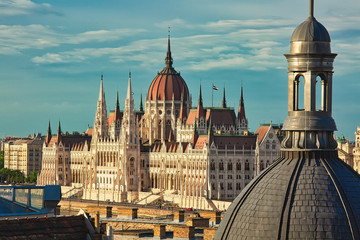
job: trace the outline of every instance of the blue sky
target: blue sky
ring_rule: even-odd
[[[308,17],[308,1],[265,0],[245,1],[226,0],[222,1],[205,0],[189,1],[158,0],[152,1],[143,0],[133,1],[116,0],[108,1],[82,0],[74,1],[64,0],[42,1],[18,0],[0,0],[0,82],[0,138],[6,136],[25,136],[30,133],[39,132],[46,133],[48,121],[51,121],[53,132],[57,127],[57,122],[61,120],[63,131],[85,131],[88,124],[93,125],[101,71],[103,75],[108,109],[114,109],[116,92],[118,88],[122,108],[123,108],[129,70],[131,70],[135,102],[137,107],[141,92],[144,97],[152,80],[163,67],[167,44],[168,25],[171,27],[171,44],[175,70],[180,71],[192,94],[193,104],[197,102],[199,85],[201,80],[205,105],[211,106],[211,82],[221,89],[225,84],[228,105],[237,109],[240,95],[241,80],[243,82],[246,111],[251,131],[255,131],[260,123],[282,123],[287,115],[287,63],[284,54],[289,52],[289,40],[295,27]],[[332,50],[339,55],[335,61],[333,100],[333,113],[338,129],[337,136],[342,134],[353,140],[356,126],[360,124],[359,76],[360,70],[360,0],[316,0],[315,5],[315,16],[329,31],[332,38]],[[214,106],[220,106],[223,91],[217,91],[214,97]]]

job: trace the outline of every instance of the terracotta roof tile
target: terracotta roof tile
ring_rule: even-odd
[[[196,142],[194,149],[203,149],[203,148],[206,142],[207,144],[208,142],[208,137],[206,136],[199,136]]]
[[[260,126],[255,133],[257,136],[258,134],[258,140],[260,144],[268,131],[270,127],[271,126]]]
[[[185,92],[184,97],[184,101],[188,101],[189,92],[188,88],[184,80],[180,75],[180,74],[176,72],[174,68],[170,67],[165,67],[154,79],[151,84],[149,88],[148,95],[149,100],[172,100],[173,94],[175,100],[181,100],[181,92],[183,88]]]

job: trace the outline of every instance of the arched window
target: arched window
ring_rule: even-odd
[[[228,164],[228,171],[232,171],[232,163],[230,161]]]
[[[131,158],[130,161],[130,167],[134,167],[134,158]]]
[[[210,165],[210,170],[214,171],[215,169],[215,162],[211,162]]]
[[[219,163],[219,170],[224,170],[224,165],[222,161]]]
[[[300,110],[304,110],[304,77],[301,75],[297,75],[293,83],[293,110],[296,111]]]
[[[241,170],[241,164],[242,163],[238,162],[236,164],[236,170],[239,171]]]
[[[245,170],[250,170],[250,166],[248,160],[246,160],[245,165]]]
[[[325,74],[319,74],[316,78],[316,110],[326,111],[327,109],[327,96],[328,86],[327,81],[324,75]]]

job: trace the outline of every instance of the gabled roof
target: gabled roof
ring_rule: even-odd
[[[215,125],[235,125],[236,117],[234,110],[230,108],[208,108],[204,109],[206,117],[207,122],[211,119],[212,124]],[[186,125],[193,125],[196,117],[197,112],[197,109],[191,109],[189,113],[189,115],[186,122]]]
[[[270,128],[270,126],[260,126],[255,133],[255,135],[258,135],[258,139],[259,143],[263,143],[262,142],[266,134]]]
[[[214,125],[235,125],[236,117],[234,110],[229,108],[209,108],[207,109],[206,110],[206,119],[209,120],[211,119],[211,123]]]

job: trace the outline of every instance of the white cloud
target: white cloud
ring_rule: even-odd
[[[198,29],[197,34],[183,37],[172,37],[173,55],[175,63],[181,62],[181,70],[190,70],[205,71],[213,69],[248,69],[258,71],[270,69],[283,69],[285,59],[282,54],[289,52],[289,39],[295,27],[287,20],[279,19],[223,20],[195,25],[190,24],[181,19],[173,19],[168,25],[179,25],[179,28],[187,28]],[[72,50],[53,53],[49,52],[31,59],[34,63],[42,64],[81,62],[97,58],[106,57],[108,61],[117,63],[136,62],[139,66],[152,68],[165,54],[166,45],[166,38],[151,38],[147,39],[134,41],[122,46],[109,48],[77,48]],[[74,35],[66,35],[63,41],[55,41],[45,42],[40,46],[55,44],[80,44],[84,42],[97,42],[114,40],[145,30],[116,29],[108,30],[91,31]],[[359,60],[359,57],[354,53],[360,50],[359,44],[340,40],[333,43],[333,49],[341,49],[341,56],[342,60],[339,69],[345,69],[347,64]],[[356,24],[351,22],[360,22],[360,17],[341,18],[334,16],[329,20],[334,31],[343,31],[354,28]],[[50,32],[50,36],[55,33]]]
[[[181,70],[196,70],[204,71],[212,69],[221,69],[242,68],[256,70],[265,70],[269,68],[278,67],[281,63],[282,56],[279,57],[278,51],[282,51],[285,48],[281,42],[268,40],[272,38],[275,30],[245,30],[224,34],[214,34],[198,35],[179,38],[172,38],[172,46],[177,46],[173,51],[174,63],[183,62]],[[81,62],[88,59],[106,57],[112,62],[127,62],[134,61],[143,66],[151,68],[153,63],[158,63],[159,60],[165,56],[166,42],[166,38],[160,39],[149,39],[136,41],[124,46],[112,48],[87,48],[61,52],[54,54],[49,53],[33,58],[32,61],[39,64],[49,63],[48,64],[57,62],[60,63]],[[243,36],[244,43],[238,41],[237,35]]]
[[[39,13],[51,13],[58,14],[51,10],[51,5],[47,3],[39,4],[35,3],[30,0],[0,0],[0,14],[3,16],[22,15],[26,14]]]
[[[98,42],[113,41],[146,31],[142,29],[115,29],[91,31],[80,33],[75,35],[58,33],[52,30],[50,27],[41,25],[29,25],[25,26],[17,25],[0,25],[0,54],[7,55],[19,54],[26,49],[42,49],[59,46],[63,44],[79,44],[87,42]]]

